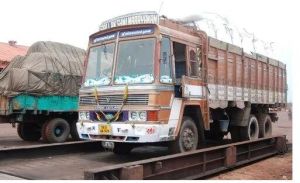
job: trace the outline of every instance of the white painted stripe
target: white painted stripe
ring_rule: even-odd
[[[209,93],[209,99],[213,100],[217,99],[217,92],[216,94],[217,89],[217,87],[216,89],[217,85],[209,84],[208,83]]]
[[[217,94],[218,92],[217,98],[220,100],[225,100],[226,98],[226,93],[225,88],[227,88],[223,85],[217,85]]]
[[[203,86],[195,85],[190,85],[186,84],[188,85],[184,85],[184,97],[188,98],[191,97],[195,97],[199,98],[204,96],[203,93],[204,93],[203,90]]]
[[[236,87],[228,86],[227,89],[227,99],[230,100],[234,100],[234,95],[235,91],[234,93],[235,89],[234,88]]]
[[[180,117],[180,112],[182,105],[182,99],[178,98],[174,98],[173,101],[172,105],[169,119],[168,123],[169,127],[176,127],[178,123],[178,121]]]
[[[260,90],[248,88],[235,87],[231,86],[225,87],[227,86],[222,85],[208,84],[208,87],[210,91],[209,99],[213,101],[216,100],[216,101],[221,100],[246,101],[250,101],[253,103],[272,104],[285,102],[285,93],[279,92],[275,92],[267,90]]]

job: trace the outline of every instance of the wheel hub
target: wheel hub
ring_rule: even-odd
[[[195,146],[194,141],[195,135],[193,131],[191,129],[187,128],[185,130],[184,128],[182,139],[182,143],[185,150],[190,150]]]
[[[61,127],[59,126],[55,128],[54,132],[56,137],[58,137],[62,135],[64,131],[65,130]]]

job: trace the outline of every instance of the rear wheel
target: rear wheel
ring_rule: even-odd
[[[267,114],[258,114],[257,116],[259,127],[259,137],[271,137],[272,135],[272,122],[270,116]]]
[[[70,127],[69,123],[65,120],[61,118],[56,118],[46,122],[43,126],[42,131],[43,140],[47,142],[53,143],[57,143],[64,142],[66,141],[70,133]]]
[[[172,152],[175,153],[187,152],[188,151],[196,150],[198,146],[198,130],[196,125],[192,118],[188,117],[183,117],[183,119],[179,134],[177,138],[174,142],[171,142],[170,147],[169,147]]]
[[[240,136],[241,134],[241,140],[253,140],[258,139],[259,133],[259,127],[257,118],[253,115],[250,115],[248,123],[249,124],[245,127],[240,127],[241,131]]]
[[[41,137],[41,133],[40,126],[34,123],[19,123],[17,127],[17,132],[20,138],[24,140],[25,141],[38,141]]]
[[[116,154],[121,154],[119,155],[125,154],[129,154],[134,147],[132,144],[122,143],[114,143],[113,153],[114,152]]]

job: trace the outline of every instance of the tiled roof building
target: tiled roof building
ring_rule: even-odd
[[[0,71],[7,66],[12,59],[16,56],[19,55],[24,56],[22,55],[26,55],[28,48],[27,46],[18,45],[17,46],[16,41],[10,41],[7,43],[0,42]]]

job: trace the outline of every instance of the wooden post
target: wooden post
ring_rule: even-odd
[[[226,147],[226,151],[225,166],[228,167],[233,167],[235,165],[236,161],[236,148],[235,146],[231,146],[227,148]]]
[[[127,167],[122,168],[120,176],[121,181],[122,180],[143,180],[143,165],[137,165],[133,166]]]
[[[283,154],[287,152],[288,150],[286,142],[286,136],[281,136],[283,137],[278,137],[276,138],[276,142],[275,146],[276,144],[276,149],[279,154]]]

